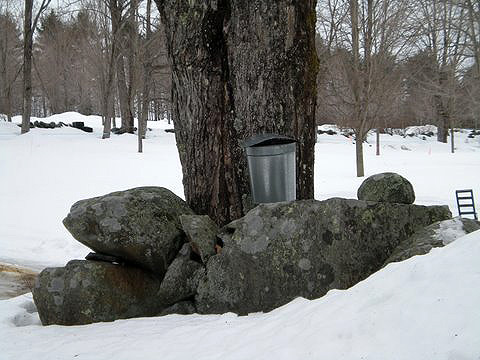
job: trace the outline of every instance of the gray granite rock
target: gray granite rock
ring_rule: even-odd
[[[159,314],[163,309],[156,296],[160,285],[160,280],[140,268],[120,266],[105,262],[78,260],[72,260],[64,267],[44,269],[37,278],[33,291],[33,298],[43,325],[77,325],[136,317],[151,316]]]
[[[350,287],[380,269],[395,247],[419,229],[440,220],[452,217],[448,207],[438,206],[427,207],[423,206],[352,200],[334,198],[324,201],[307,200],[292,202],[259,205],[244,217],[226,226],[219,235],[224,243],[223,251],[207,260],[206,275],[200,282],[195,300],[197,311],[201,313],[214,313],[235,312],[241,314],[271,310],[286,303],[299,296],[311,299],[321,297],[331,288],[344,289]]]
[[[386,172],[370,176],[362,183],[357,192],[358,199],[362,200],[380,202],[400,203],[407,204],[413,204],[415,197],[413,187],[410,182],[399,174]]]
[[[118,257],[132,263],[150,270],[162,277],[186,239],[180,223],[179,216],[183,214],[194,214],[184,201],[167,189],[158,187],[140,187],[124,191],[120,191],[97,197],[76,202],[63,222],[75,239],[97,252]]]

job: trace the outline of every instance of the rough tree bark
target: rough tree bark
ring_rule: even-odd
[[[314,41],[315,31],[315,0],[293,2],[285,0],[262,1],[221,0],[193,1],[155,0],[165,25],[168,51],[172,69],[172,98],[177,144],[182,165],[185,196],[188,203],[196,213],[209,215],[219,224],[224,224],[243,215],[250,205],[246,161],[241,142],[248,137],[259,132],[273,132],[294,137],[298,140],[297,153],[297,195],[298,199],[313,198],[313,168],[314,164],[316,80],[318,64]]]

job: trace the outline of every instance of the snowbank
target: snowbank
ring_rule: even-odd
[[[430,133],[435,134],[437,133],[437,127],[433,125],[424,125],[422,126],[415,126],[407,127],[405,130],[405,135],[411,136],[415,135],[426,134]]]
[[[210,359],[366,359],[373,360],[478,359],[480,355],[480,261],[480,230],[423,256],[417,256],[401,263],[391,264],[349,290],[329,292],[325,297],[312,301],[299,298],[286,305],[267,314],[256,313],[242,318],[232,314],[203,316],[197,315],[134,319],[72,327],[53,326],[43,327],[39,325],[37,313],[32,312],[31,294],[0,302],[0,345],[3,359],[96,359]]]
[[[319,126],[318,125],[318,130],[324,131],[328,131],[330,130],[336,132],[337,134],[342,132],[342,129],[337,126],[338,125],[332,124],[324,124]]]

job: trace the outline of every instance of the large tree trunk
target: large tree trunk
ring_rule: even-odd
[[[233,125],[242,140],[256,133],[271,132],[292,136],[298,141],[297,152],[297,199],[314,198],[313,184],[314,148],[316,140],[315,119],[316,91],[316,77],[318,69],[318,61],[315,46],[315,9],[316,1],[307,0],[296,2],[282,0],[270,1],[250,1],[232,0],[229,29],[227,34],[228,44],[229,78],[234,100],[235,116]],[[245,161],[243,151],[235,152],[237,164]],[[246,178],[244,171],[238,174]]]
[[[297,195],[298,199],[313,198],[313,179],[314,149],[316,138],[314,113],[315,109],[317,60],[314,42],[315,28],[315,0],[306,0],[292,4],[286,0],[263,1],[219,0],[181,2],[173,0],[156,0],[165,25],[169,57],[172,68],[172,98],[177,144],[182,165],[184,189],[187,202],[198,214],[209,214],[218,224],[224,224],[243,215],[251,204],[245,155],[241,145],[242,141],[255,133],[270,132],[293,136],[298,140],[297,153]]]
[[[23,105],[22,120],[21,133],[24,134],[30,130],[30,125],[31,109],[32,105],[31,101],[32,93],[32,78],[31,74],[32,64],[32,57],[33,35],[32,22],[33,0],[25,0],[25,7],[24,30],[23,68]]]

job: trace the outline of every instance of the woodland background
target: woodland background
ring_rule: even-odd
[[[408,1],[386,0],[328,0],[318,2],[316,46],[320,63],[316,117],[318,124],[331,123],[356,129],[362,134],[373,128],[385,129],[427,124],[439,125],[439,141],[446,142],[448,127],[477,127],[480,116],[480,3],[470,0],[420,0]],[[151,0],[88,0],[65,2],[47,1],[33,3],[33,19],[39,20],[33,26],[32,115],[38,117],[69,111],[76,111],[86,115],[95,114],[113,118],[113,127],[122,126],[128,132],[133,132],[133,117],[152,120],[171,119],[171,77],[162,25],[156,7]],[[10,121],[12,116],[22,113],[23,27],[25,14],[23,1],[1,0],[0,5],[0,112]],[[114,115],[122,117],[122,124],[116,124]]]

